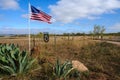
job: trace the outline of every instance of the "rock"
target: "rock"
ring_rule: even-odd
[[[73,68],[74,68],[81,72],[89,71],[87,67],[82,63],[76,60],[72,60],[72,64]]]

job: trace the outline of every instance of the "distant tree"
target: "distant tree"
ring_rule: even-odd
[[[75,33],[71,33],[72,37],[72,40],[74,40]]]
[[[76,36],[83,36],[87,35],[83,32],[84,33],[76,33]]]
[[[43,34],[44,33],[40,32],[37,34],[37,37],[42,38]]]
[[[100,32],[101,39],[103,39],[103,36],[105,31],[105,27],[103,26],[102,25]]]
[[[76,36],[80,36],[82,34],[80,33],[76,33]]]
[[[93,39],[93,35],[94,36],[92,31],[90,31],[88,35],[92,37],[90,38]]]
[[[70,34],[74,36],[75,34],[76,33],[72,33]]]
[[[99,25],[95,25],[94,28],[93,32],[94,34],[94,38],[96,35],[99,39],[100,27]]]
[[[96,35],[98,39],[99,38],[103,39],[103,35],[105,31],[105,30],[104,26],[96,25],[94,27],[93,33],[95,38]]]
[[[68,36],[70,34],[68,33],[63,33],[63,36]]]

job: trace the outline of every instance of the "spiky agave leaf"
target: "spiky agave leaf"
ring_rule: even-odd
[[[61,75],[65,70],[67,65],[68,65],[68,61],[65,61],[63,65],[62,63],[61,71]]]
[[[60,77],[61,69],[61,64],[59,59],[57,59],[55,67],[55,74],[59,77]]]
[[[11,58],[9,54],[7,54],[7,58],[11,65],[8,66],[11,66],[14,70],[15,72],[16,70],[16,66],[14,61],[12,57]]]
[[[67,77],[68,75],[74,68],[72,68],[71,63],[69,61],[65,61],[62,65],[58,59],[56,62],[55,69],[55,73],[54,74],[57,78],[62,79]]]
[[[19,66],[20,64],[19,69],[19,73],[20,73],[24,72],[24,68],[27,63],[27,55],[24,51],[24,57],[23,55],[22,57],[23,51],[19,57]]]
[[[27,52],[26,51],[22,51],[21,53],[20,49],[13,44],[3,44],[1,45],[0,46],[0,69],[4,71],[6,71],[11,74],[16,74],[14,73],[19,74],[20,73],[21,74],[27,72],[32,65],[35,60],[34,59],[30,59],[28,56]]]
[[[64,74],[61,76],[64,77],[64,78],[68,76],[69,73],[73,70],[75,69],[73,68],[65,70]]]
[[[16,73],[13,68],[12,68],[8,66],[0,65],[0,69],[3,69],[1,70],[6,71],[10,74],[15,74]]]
[[[24,55],[19,56],[20,58],[19,62],[20,66],[19,70],[19,74],[24,73],[26,73],[35,61],[37,59],[30,59],[27,53],[24,52]]]
[[[31,59],[25,69],[26,70],[28,70],[36,60],[37,59],[32,59],[32,61]]]

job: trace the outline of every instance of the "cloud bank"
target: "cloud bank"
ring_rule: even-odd
[[[3,9],[11,9],[15,10],[19,8],[19,4],[18,4],[17,0],[0,0],[0,8]]]
[[[60,0],[54,5],[50,5],[49,7],[53,16],[54,16],[56,20],[64,23],[68,23],[73,21],[76,20],[85,18],[86,20],[86,18],[89,19],[94,19],[99,18],[99,15],[101,15],[105,13],[114,13],[116,9],[119,9],[120,7],[120,0]]]
[[[120,22],[118,23],[117,23],[111,26],[108,30],[110,30],[112,32],[120,32]]]
[[[0,35],[3,34],[29,34],[29,32],[28,28],[24,28],[16,29],[18,28],[7,27],[3,26],[0,30]],[[42,29],[36,28],[31,28],[30,31],[31,29],[31,34],[36,34],[40,32],[48,32],[53,34],[56,33],[63,33],[59,30],[58,30],[50,28],[40,28]]]

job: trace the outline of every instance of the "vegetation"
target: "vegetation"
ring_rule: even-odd
[[[104,26],[95,25],[94,28],[93,32],[94,38],[96,35],[98,39],[100,37],[102,39],[103,39],[103,35],[105,30]]]
[[[90,77],[91,80],[92,75],[93,76],[95,77],[92,79],[99,80],[97,79],[106,80],[106,79],[113,80],[119,80],[120,78],[120,74],[119,69],[120,71],[120,64],[119,66],[120,60],[119,62],[120,56],[119,52],[120,54],[119,46],[114,45],[109,43],[103,42],[101,43],[97,43],[95,44],[96,45],[90,44],[81,48],[80,52],[79,57],[78,57],[80,61],[86,62],[86,64],[91,72],[90,76],[89,77],[88,79],[87,77],[86,80],[89,80]]]
[[[42,47],[42,52],[46,59],[50,62],[51,62],[55,65],[56,65],[55,61],[57,56],[61,61],[62,62],[66,61],[66,59],[71,60],[77,59],[78,60],[85,64],[88,68],[90,72],[89,71],[89,76],[88,73],[84,73],[84,74],[77,72],[70,72],[73,73],[73,76],[80,76],[80,79],[83,80],[108,80],[106,79],[113,80],[119,80],[120,78],[120,74],[119,70],[120,68],[119,61],[120,57],[119,52],[120,54],[119,46],[104,42],[97,42],[89,40],[82,40],[78,41],[76,40],[74,41],[70,41],[69,44],[65,41],[58,41],[60,42],[56,44],[56,49],[54,53],[54,47],[50,47],[52,46],[49,42],[46,46],[48,47]],[[70,77],[69,80],[75,80],[75,77]],[[63,65],[62,63],[61,65]],[[52,80],[54,80],[53,78]],[[78,75],[75,75],[76,74]],[[49,77],[50,79],[50,76]]]
[[[105,36],[120,36],[120,32],[116,32],[118,33],[106,33]]]
[[[63,68],[61,68],[65,63],[68,64],[69,62],[70,61],[75,60],[77,60],[85,64],[85,66],[89,69],[89,73],[85,72],[86,73],[80,73],[82,72],[72,70],[66,77],[69,80],[76,80],[76,76],[78,79],[79,80],[120,80],[120,53],[120,46],[116,45],[101,41],[91,40],[88,38],[83,39],[83,36],[75,36],[74,39],[69,41],[64,39],[64,38],[68,38],[65,36],[60,36],[56,38],[56,42],[54,45],[54,38],[50,36],[50,41],[47,43],[43,43],[45,42],[36,38],[36,40],[35,38],[36,43],[35,47],[37,48],[35,52],[32,54],[38,57],[37,62],[34,64],[38,67],[29,72],[29,70],[28,70],[24,72],[30,75],[24,75],[28,78],[26,79],[21,79],[22,80],[55,80],[62,79],[64,80],[65,77],[59,77],[62,76],[57,74],[60,73],[64,73],[66,72],[62,72]],[[20,43],[20,40],[15,39],[11,39],[7,40],[7,39],[0,40],[0,43],[19,43],[20,49],[26,49],[24,48],[28,47],[27,42],[27,38],[23,38],[23,39]],[[6,78],[4,75],[5,79],[2,80],[20,80],[20,78],[22,78],[17,76],[15,77],[10,77]],[[56,58],[58,58],[62,61],[56,61]],[[1,74],[0,74],[3,78],[2,73],[3,69],[1,69]],[[21,56],[24,54],[20,50]],[[7,64],[9,65],[13,68],[12,64]],[[7,70],[5,73],[10,74]],[[27,56],[27,58],[31,60],[30,57]],[[60,70],[57,69],[58,67],[57,68],[58,64]],[[19,73],[18,71],[20,70],[17,70],[18,73],[14,73],[16,74],[20,74]],[[68,61],[68,62],[65,60],[70,60]],[[30,67],[34,67],[33,65]],[[17,59],[18,61],[18,58],[14,58]],[[16,48],[18,48],[17,45]],[[25,51],[24,51],[24,52],[28,53]],[[33,58],[35,57],[33,56],[32,56]],[[12,58],[13,60],[15,59],[13,58]],[[19,67],[16,68],[19,69]],[[11,54],[10,56],[12,57]],[[26,43],[25,41],[26,39]],[[1,57],[0,59],[2,59]],[[70,69],[72,69],[71,67]],[[54,76],[53,74],[54,72]],[[25,43],[27,44],[24,44]]]
[[[36,59],[31,59],[28,55],[26,51],[20,51],[19,47],[18,49],[18,44],[17,46],[13,44],[1,44],[0,47],[0,69],[3,73],[3,71],[7,72],[4,74],[10,74],[11,75],[16,74],[14,75],[18,74],[22,74],[27,73],[30,68],[35,60]]]
[[[72,68],[72,66],[71,62],[67,61],[65,63],[61,64],[59,60],[57,60],[55,65],[54,72],[55,73],[53,73],[56,78],[60,80],[65,79],[67,79],[67,77],[69,74],[74,68]]]

